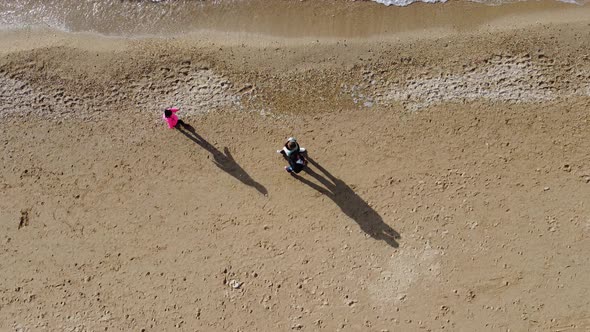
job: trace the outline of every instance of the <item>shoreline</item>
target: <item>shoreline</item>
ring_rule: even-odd
[[[468,33],[472,31],[521,29],[534,25],[585,22],[590,12],[590,6],[569,4],[549,0],[516,2],[493,6],[470,2],[451,2],[436,4],[417,3],[407,7],[387,7],[371,2],[333,3],[329,1],[317,2],[266,1],[256,0],[248,2],[240,2],[230,5],[219,6],[208,4],[202,5],[198,12],[190,13],[190,19],[185,24],[187,28],[179,28],[175,31],[167,24],[154,30],[155,27],[144,27],[148,34],[139,34],[106,27],[93,26],[76,28],[66,31],[46,25],[16,28],[3,28],[2,33],[18,31],[54,31],[60,34],[87,34],[102,37],[151,39],[181,38],[192,35],[196,36],[212,34],[214,39],[223,36],[249,36],[253,38],[282,39],[313,39],[328,40],[393,38],[397,35],[407,35],[423,37],[432,36],[432,32],[459,33]],[[248,13],[257,13],[255,18]]]

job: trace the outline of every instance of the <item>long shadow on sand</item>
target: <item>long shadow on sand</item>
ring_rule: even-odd
[[[295,178],[304,183],[333,200],[347,216],[354,220],[366,234],[368,234],[375,239],[384,241],[391,246],[395,248],[399,246],[396,240],[400,238],[400,234],[386,224],[378,213],[372,208],[345,183],[341,180],[336,178],[320,165],[308,156],[307,161],[325,175],[325,177],[317,173],[308,166],[303,170],[308,174],[321,183],[323,187],[303,177],[293,174]]]
[[[177,126],[179,132],[180,132],[188,138],[209,152],[213,155],[214,163],[216,166],[243,183],[254,188],[259,192],[264,195],[268,193],[267,189],[262,185],[251,178],[249,174],[235,161],[228,148],[226,146],[223,153],[208,142],[195,131],[193,127],[187,124]]]

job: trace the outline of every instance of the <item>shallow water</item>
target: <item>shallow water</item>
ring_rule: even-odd
[[[325,35],[336,37],[349,36],[363,36],[423,28],[453,25],[456,18],[445,14],[450,11],[444,0],[374,0],[370,2],[352,2],[348,1],[334,2],[315,1],[223,0],[201,1],[187,0],[4,0],[0,2],[0,27],[13,29],[38,26],[73,32],[92,32],[108,35],[124,35],[128,36],[181,34],[203,29],[232,32],[236,31],[293,37]],[[476,0],[487,5],[496,5],[501,0]],[[464,21],[470,22],[469,14],[458,10],[459,15],[465,15]],[[430,2],[426,4],[421,3],[406,6],[415,2]],[[538,10],[531,7],[520,11]],[[577,0],[562,0],[571,3]],[[585,3],[590,0],[578,0]]]

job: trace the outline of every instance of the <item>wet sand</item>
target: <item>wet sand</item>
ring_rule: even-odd
[[[342,11],[367,7],[357,18],[367,27],[336,36],[324,21],[297,19],[299,12],[330,12],[330,2],[276,2],[276,6],[294,7],[269,25],[248,26],[243,33],[202,31],[174,37],[133,39],[32,29],[0,34],[0,144],[2,163],[0,174],[0,331],[69,330],[73,331],[228,331],[309,330],[374,331],[455,330],[488,331],[522,330],[581,331],[589,329],[590,287],[588,282],[590,215],[590,143],[590,18],[587,7],[570,7],[557,3],[527,3],[501,7],[482,7],[475,4],[421,5],[408,7],[444,33],[436,36],[404,25],[382,34],[375,3],[349,2]],[[286,162],[275,152],[288,136],[296,136],[310,154],[309,171],[292,178],[282,169]],[[160,117],[163,106],[179,105],[179,115],[194,129],[168,130]],[[490,16],[481,22],[472,15],[444,16],[462,6]],[[272,24],[301,20],[282,32]],[[532,14],[525,14],[527,6],[540,8]],[[258,35],[271,28],[279,35]]]

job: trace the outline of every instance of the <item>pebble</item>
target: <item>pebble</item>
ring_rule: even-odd
[[[233,288],[234,289],[239,289],[243,284],[243,282],[240,282],[236,280],[232,279],[229,283],[229,286]]]

